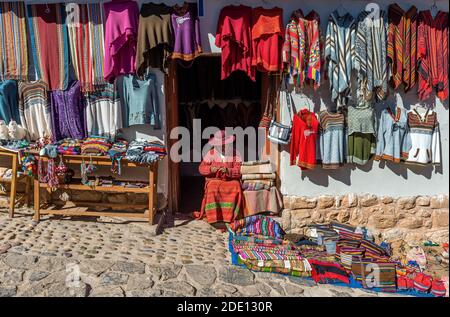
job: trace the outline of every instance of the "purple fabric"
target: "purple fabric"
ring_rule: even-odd
[[[187,3],[182,7],[174,6],[174,12],[171,17],[175,40],[174,43],[174,50],[171,58],[176,58],[188,61],[193,60],[198,54],[202,52],[201,44],[200,25],[197,12],[197,3]]]
[[[57,90],[50,92],[51,118],[52,121],[53,135],[54,140],[57,141],[66,138],[82,139],[86,137],[86,128],[84,112],[84,108],[81,95],[81,87],[79,82],[75,81],[66,91]]]
[[[105,40],[104,63],[104,76],[106,80],[112,82],[116,76],[135,73],[136,69],[136,51],[138,27],[139,9],[136,1],[122,0],[116,0],[104,4],[105,18]]]

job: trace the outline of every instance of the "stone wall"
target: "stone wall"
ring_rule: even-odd
[[[349,194],[342,196],[330,196],[308,197],[284,196],[284,210],[282,214],[283,226],[287,232],[304,233],[308,224],[315,223],[326,223],[332,221],[336,221],[356,226],[365,226],[381,238],[390,240],[401,239],[418,242],[427,239],[437,242],[449,242],[449,204],[448,195],[426,196],[417,196],[397,198],[389,197],[380,197],[368,194],[364,195]]]

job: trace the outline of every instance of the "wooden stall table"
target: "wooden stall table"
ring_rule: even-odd
[[[157,184],[158,162],[150,164],[142,164],[130,161],[123,158],[121,161],[121,167],[146,167],[148,170],[148,185],[144,187],[127,187],[114,185],[108,186],[95,185],[91,186],[82,184],[80,179],[74,179],[71,183],[65,184],[60,184],[52,189],[48,184],[39,182],[39,177],[34,179],[34,220],[39,221],[41,215],[83,216],[91,216],[96,217],[100,216],[147,219],[150,224],[154,224],[157,205]],[[123,208],[125,210],[132,206],[135,208],[148,208],[141,212],[102,211],[91,211],[80,208],[75,208],[75,210],[62,210],[49,208],[45,209],[41,209],[40,188],[45,188],[50,194],[53,189],[67,189],[85,191],[94,191],[110,193],[144,193],[148,194],[148,204],[134,204],[100,203],[77,201],[72,203],[76,205],[89,207],[94,206]],[[109,156],[66,155],[61,156],[65,164],[81,164],[84,162],[91,162],[95,165],[102,166],[111,166],[111,160]],[[41,160],[48,162],[49,158],[41,156]],[[49,200],[45,205],[51,205],[51,194]]]
[[[19,166],[20,166],[18,156],[19,156],[18,152],[4,148],[0,148],[0,157],[7,157],[11,159],[11,178],[0,178],[0,183],[10,183],[11,185],[9,197],[9,216],[10,218],[14,217],[15,205],[21,201],[25,200],[25,205],[29,208],[30,200],[30,192],[31,182],[30,178],[26,175],[22,175],[18,176],[17,174]],[[16,201],[17,193],[17,188],[18,182],[23,180],[25,181],[25,193]]]

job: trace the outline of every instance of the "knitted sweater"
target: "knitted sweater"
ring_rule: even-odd
[[[326,110],[322,110],[319,114],[320,127],[321,126],[319,139],[320,143],[320,155],[322,162],[322,167],[329,169],[338,169],[345,161],[346,146],[345,141],[345,119],[343,113],[330,113]]]

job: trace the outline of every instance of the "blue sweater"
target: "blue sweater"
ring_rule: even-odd
[[[18,103],[18,94],[17,85],[16,81],[12,80],[7,80],[0,83],[0,119],[5,121],[6,125],[12,120],[16,121],[19,125],[21,123],[20,118]]]

